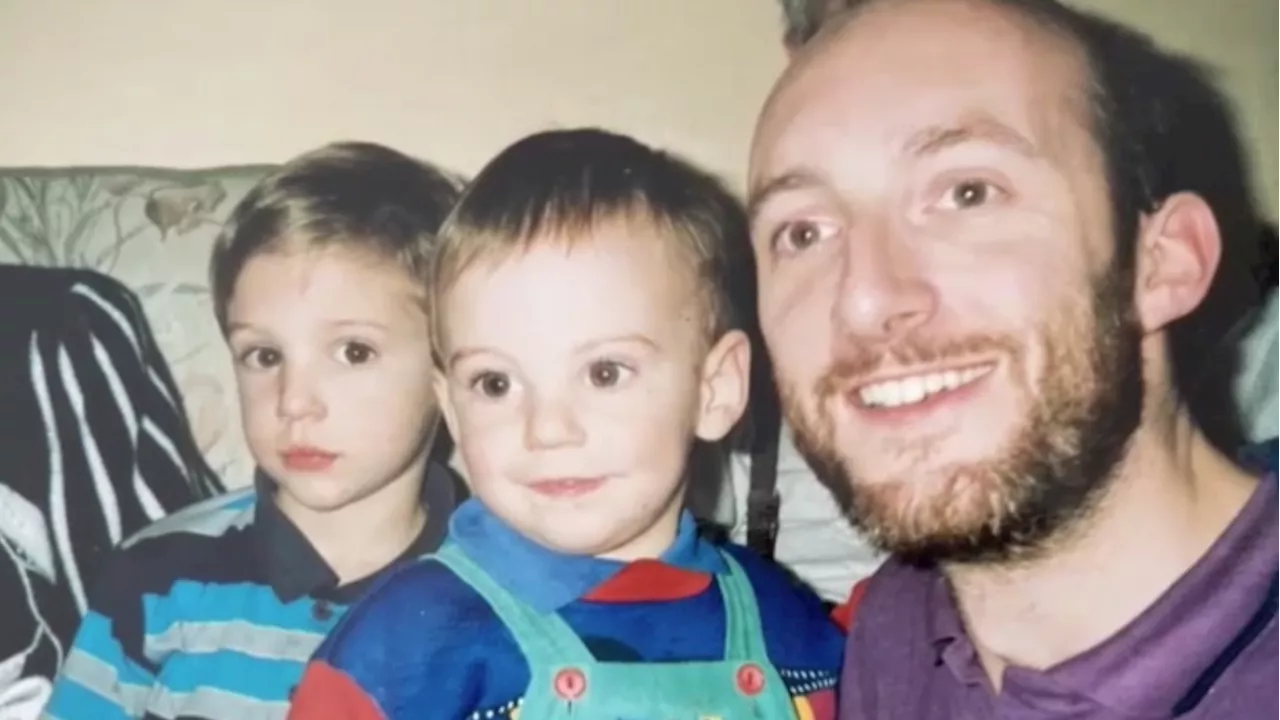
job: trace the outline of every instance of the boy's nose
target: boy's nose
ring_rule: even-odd
[[[327,409],[316,387],[316,383],[299,368],[282,368],[279,377],[277,415],[282,419],[290,421],[323,419],[327,413]]]
[[[579,445],[585,441],[585,432],[578,420],[570,404],[546,398],[533,397],[528,403],[524,437],[525,448],[529,450],[542,450]]]

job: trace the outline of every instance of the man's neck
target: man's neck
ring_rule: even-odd
[[[967,630],[997,691],[1006,665],[1044,670],[1082,653],[1117,633],[1151,605],[1205,554],[1246,503],[1257,482],[1217,452],[1187,423],[1162,438],[1138,431],[1128,455],[1092,516],[1083,521],[1071,537],[1062,540],[1040,559],[1016,566],[948,566],[945,571]]]
[[[421,489],[427,461],[425,455],[409,466],[395,479],[372,494],[336,510],[320,512],[285,502],[280,505],[282,511],[308,539],[320,555],[339,577],[340,585],[362,579],[384,568],[407,550],[413,543],[426,523],[428,510],[421,505]],[[449,511],[433,508],[429,511]]]

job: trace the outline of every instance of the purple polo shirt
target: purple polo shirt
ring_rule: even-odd
[[[1176,718],[1181,720],[1277,718],[1277,677],[1280,667],[1276,613],[1278,536],[1277,483],[1274,477],[1261,482],[1241,512],[1210,550],[1146,611],[1104,643],[1044,672],[1011,666],[1004,673],[1002,693],[994,695],[941,574],[889,560],[869,583],[850,630],[841,687],[841,720],[883,719],[902,720],[1102,720]]]

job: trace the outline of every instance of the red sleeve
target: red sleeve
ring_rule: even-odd
[[[287,716],[289,720],[387,720],[386,716],[350,677],[320,661],[314,661],[308,664],[301,681],[293,693],[290,708]]]
[[[834,609],[831,615],[834,621],[847,632],[851,626],[856,609],[865,594],[869,578],[865,578],[856,583],[852,589],[848,600]]]

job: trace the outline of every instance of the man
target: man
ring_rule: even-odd
[[[795,58],[763,110],[752,151],[749,200],[760,283],[760,316],[797,446],[865,534],[894,555],[865,586],[853,618],[841,691],[843,718],[1272,717],[1277,711],[1277,497],[1274,476],[1261,482],[1214,449],[1191,419],[1174,384],[1169,329],[1202,305],[1222,256],[1222,234],[1203,197],[1174,188],[1160,158],[1162,113],[1176,112],[1163,81],[1177,64],[1134,35],[1045,0],[868,0],[836,16]]]

